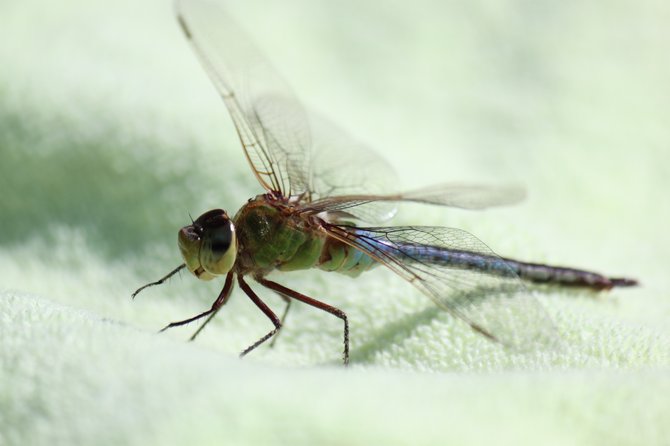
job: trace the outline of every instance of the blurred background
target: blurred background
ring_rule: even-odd
[[[377,272],[356,280],[309,272],[289,274],[283,282],[346,309],[352,319],[352,359],[361,366],[436,372],[609,367],[631,369],[667,366],[670,245],[668,232],[670,173],[670,30],[670,4],[659,0],[598,2],[504,1],[325,2],[300,0],[254,1],[231,3],[226,7],[308,107],[328,116],[354,137],[375,148],[398,172],[407,188],[448,181],[517,182],[526,186],[529,198],[519,206],[482,213],[415,207],[402,208],[396,222],[460,227],[474,233],[500,255],[585,268],[639,279],[644,287],[601,296],[547,289],[537,296],[572,345],[574,356],[563,365],[555,358],[516,360],[502,356],[447,317],[426,309],[430,302],[390,275]],[[48,423],[36,435],[50,432],[49,420],[58,419],[54,396],[35,396],[49,387],[77,385],[63,377],[43,382],[30,346],[60,355],[51,343],[72,324],[87,333],[72,339],[111,335],[97,325],[113,321],[123,333],[109,363],[88,351],[89,357],[106,364],[108,372],[90,377],[92,389],[110,385],[122,395],[107,402],[110,415],[133,397],[120,389],[139,385],[133,375],[107,382],[125,362],[126,349],[164,325],[207,309],[222,283],[200,283],[185,275],[130,302],[130,292],[179,265],[176,231],[205,210],[219,206],[233,213],[249,198],[261,192],[246,163],[227,112],[176,24],[172,3],[158,0],[113,2],[68,0],[52,4],[30,0],[0,2],[0,266],[0,337],[17,341],[4,344],[3,381],[23,379],[27,390],[6,394],[7,408],[33,401]],[[263,333],[268,323],[239,295],[194,345],[182,346],[192,328],[166,335],[135,359],[153,358],[156,365],[137,364],[144,374],[161,364],[183,364],[182,349],[202,349],[190,372],[194,383],[223,369],[240,378],[235,354]],[[342,327],[328,316],[295,307],[289,325],[274,349],[259,350],[251,363],[259,380],[277,366],[337,365]],[[122,440],[135,424],[113,415],[118,437],[102,437],[96,423],[67,438]],[[396,426],[395,438],[430,442],[425,429]],[[35,410],[24,409],[11,438],[24,440]],[[171,401],[192,401],[204,414],[210,403],[196,403],[180,390],[169,390]],[[166,376],[164,383],[144,394],[145,402],[174,387]],[[74,348],[63,362],[77,365],[82,352]],[[141,404],[130,414],[149,420],[148,406]],[[72,312],[88,321],[81,326],[68,319]],[[160,428],[143,438],[169,438]],[[314,383],[310,391],[319,392],[321,376],[309,377]],[[356,376],[350,386],[367,386],[365,378]],[[646,432],[653,441],[657,425],[651,421]],[[369,438],[352,428],[351,441]],[[94,403],[81,395],[79,408]],[[323,431],[331,424],[312,419]],[[244,439],[244,422],[236,432]],[[547,395],[550,408],[559,403]],[[462,382],[444,384],[461,389]],[[269,302],[280,311],[280,300]]]

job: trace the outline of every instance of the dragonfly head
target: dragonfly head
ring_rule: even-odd
[[[178,236],[178,243],[182,256],[187,267],[197,278],[204,280],[210,280],[219,275],[225,275],[231,270],[235,263],[238,246],[234,224],[225,211],[220,209],[215,209],[204,213],[191,224],[180,229]]]

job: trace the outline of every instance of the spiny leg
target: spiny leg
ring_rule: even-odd
[[[283,327],[292,302],[292,300],[286,296],[280,293],[276,293],[286,302],[286,306],[282,315],[280,319],[280,323],[282,327]],[[275,335],[272,339],[270,343],[270,347],[274,347],[275,344],[278,338],[281,333],[281,329],[280,332]]]
[[[329,313],[343,320],[344,324],[344,347],[343,360],[345,365],[348,365],[349,361],[349,328],[347,315],[343,311],[339,309],[290,289],[283,286],[275,282],[262,278],[257,281],[264,286],[287,297],[297,300]]]
[[[232,273],[229,273],[226,278],[226,283],[224,284],[224,288],[219,296],[215,302],[218,302],[227,286],[228,287],[227,293],[223,300],[213,312],[209,316],[205,321],[194,333],[189,339],[189,341],[194,341],[196,338],[209,322],[215,318],[219,311],[228,300],[232,292],[233,285],[232,278]]]
[[[170,272],[165,276],[157,281],[149,283],[141,287],[134,292],[131,296],[133,300],[140,292],[149,287],[159,285],[163,283],[168,279],[177,273],[182,269],[186,267],[185,263],[179,266]]]
[[[227,276],[222,291],[212,305],[210,309],[193,317],[180,321],[172,322],[159,331],[162,332],[170,328],[187,324],[202,318],[211,314],[214,315],[227,301],[231,293],[233,282],[232,283],[233,274],[231,271]],[[196,332],[191,338],[192,341],[212,318],[210,317]]]
[[[268,333],[253,344],[240,353],[240,357],[244,356],[273,336],[281,329],[281,322],[274,312],[261,300],[243,279],[242,275],[238,275],[238,283],[240,287],[260,310],[271,320],[275,327],[275,328]]]
[[[194,341],[196,338],[209,322],[214,319],[223,305],[223,304],[218,308],[211,314],[209,316],[205,321],[204,323],[200,325],[200,326],[189,339],[189,341]]]

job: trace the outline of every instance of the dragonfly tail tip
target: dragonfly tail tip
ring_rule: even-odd
[[[632,287],[640,285],[640,284],[636,279],[622,278],[611,278],[610,280],[612,287]]]

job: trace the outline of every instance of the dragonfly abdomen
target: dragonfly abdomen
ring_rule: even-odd
[[[598,290],[604,290],[619,286],[634,286],[638,282],[628,279],[609,278],[598,273],[573,268],[561,267],[519,261],[512,259],[477,253],[429,246],[422,246],[396,243],[406,256],[406,261],[413,262],[423,262],[431,264],[438,264],[460,269],[470,269],[497,276],[508,277],[517,276],[526,281],[537,283],[582,287]]]
[[[564,286],[573,286],[590,288],[596,290],[607,290],[615,287],[624,287],[637,285],[637,281],[629,279],[617,278],[610,278],[595,272],[577,269],[516,261],[507,258],[506,260],[510,266],[517,270],[517,274],[523,279],[537,283],[546,283]]]
[[[333,238],[328,238],[323,246],[319,260],[316,266],[320,269],[326,271],[331,271],[355,277],[379,264],[374,259],[362,251]]]
[[[499,257],[458,250],[454,250],[438,247],[396,243],[406,257],[405,260],[409,262],[421,262],[431,264],[437,264],[460,269],[467,269],[476,270],[499,276],[513,277],[518,275],[518,269],[507,260]]]

